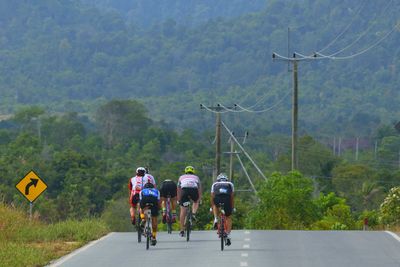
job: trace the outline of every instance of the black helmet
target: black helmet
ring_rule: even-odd
[[[152,183],[148,182],[144,185],[144,188],[154,188],[154,185]]]

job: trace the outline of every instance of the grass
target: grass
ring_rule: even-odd
[[[98,219],[87,219],[80,221],[69,220],[53,224],[46,224],[36,220],[30,220],[24,213],[17,209],[10,207],[3,203],[0,203],[0,266],[44,266],[52,260],[62,256],[92,240],[99,238],[109,232],[108,228],[105,223]]]

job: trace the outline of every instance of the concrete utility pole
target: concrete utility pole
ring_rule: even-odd
[[[229,154],[230,158],[229,171],[229,177],[233,183],[234,181],[233,175],[234,177],[233,168],[233,158],[234,154],[238,154],[241,153],[235,150],[234,152],[234,145],[235,143],[232,137],[231,136],[229,140],[230,146],[230,152],[225,152],[223,153]],[[246,131],[244,136],[242,136],[243,138],[243,142],[244,144],[248,136],[248,132]],[[232,134],[234,136],[235,136],[233,131]],[[242,137],[237,137],[240,138]]]
[[[297,150],[298,134],[298,61],[301,59],[296,58],[296,56],[294,53],[293,58],[282,57],[275,53],[273,53],[272,58],[275,59],[282,60],[284,61],[293,63],[293,81],[292,110],[292,150],[291,165],[291,169],[294,170],[298,168]]]
[[[215,177],[220,173],[221,169],[221,112],[226,108],[222,107],[219,103],[217,106],[209,107],[207,107],[202,104],[200,104],[200,109],[208,109],[206,110],[212,111],[216,113],[216,129],[215,146],[216,144],[215,151],[215,170],[214,177]],[[233,107],[228,107],[228,109],[233,109]]]

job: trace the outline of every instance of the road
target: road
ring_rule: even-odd
[[[264,267],[269,266],[274,267],[278,266],[285,267],[293,266],[316,267],[338,266],[367,267],[400,267],[400,238],[388,232],[379,231],[270,231],[242,230],[232,232],[232,245],[221,252],[219,241],[214,231],[194,231],[191,240],[187,243],[184,238],[179,237],[177,232],[170,235],[164,232],[158,233],[158,244],[146,251],[144,242],[137,244],[136,233],[112,233],[101,239],[68,255],[53,263],[51,267],[60,266],[94,266],[98,267],[107,266],[144,266],[148,267],[157,266],[192,267],[215,266],[243,267],[248,266]]]

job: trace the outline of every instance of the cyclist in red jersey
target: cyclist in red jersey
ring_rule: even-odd
[[[146,169],[143,167],[138,167],[136,170],[136,176],[133,177],[129,179],[128,185],[129,193],[129,202],[131,206],[130,209],[131,221],[134,226],[135,222],[135,217],[137,204],[139,203],[140,199],[140,193],[146,183],[152,183],[156,188],[156,184],[154,178],[151,176],[147,176],[146,173]]]

